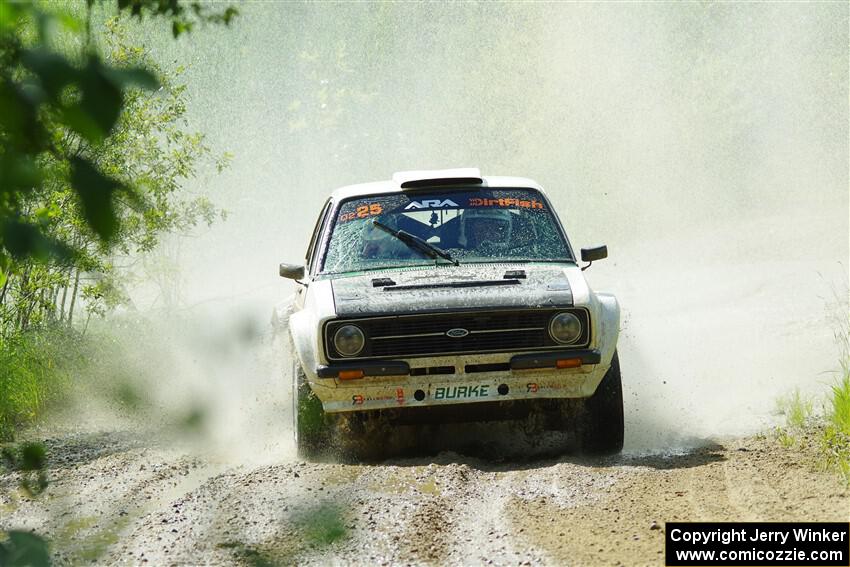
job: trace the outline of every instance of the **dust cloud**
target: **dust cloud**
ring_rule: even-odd
[[[606,242],[610,256],[586,272],[593,288],[615,292],[623,308],[620,350],[626,399],[626,451],[675,449],[711,436],[751,433],[772,423],[776,398],[796,388],[813,396],[823,391],[838,363],[831,319],[847,316],[848,208],[848,5],[839,3],[754,3],[624,4],[486,3],[426,4],[420,3],[242,3],[240,16],[229,29],[207,28],[176,41],[151,24],[140,38],[164,66],[186,65],[190,128],[204,133],[212,148],[235,156],[227,172],[192,185],[229,211],[228,220],[199,235],[179,240],[180,308],[192,329],[163,326],[180,362],[159,382],[164,392],[189,375],[217,419],[208,426],[225,447],[258,442],[261,454],[284,450],[265,447],[276,436],[285,437],[288,356],[267,325],[273,307],[292,293],[292,283],[277,278],[277,263],[302,260],[313,223],[330,191],[339,185],[388,178],[395,170],[475,166],[486,174],[530,176],[547,188],[576,248]],[[254,340],[239,342],[242,324],[258,330]],[[138,289],[138,305],[151,296]]]

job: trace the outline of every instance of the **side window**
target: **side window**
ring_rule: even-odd
[[[329,199],[325,204],[317,220],[305,257],[309,273],[312,273],[315,249],[321,238],[321,233],[325,223],[325,220],[331,207],[331,200]]]

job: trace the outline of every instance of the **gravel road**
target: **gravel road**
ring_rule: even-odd
[[[602,459],[571,457],[525,461],[492,461],[449,452],[372,464],[306,463],[282,456],[260,464],[233,463],[124,432],[68,433],[48,437],[50,488],[33,500],[20,492],[16,474],[0,475],[0,529],[31,529],[50,539],[56,564],[245,565],[331,564],[494,565],[661,565],[665,520],[850,520],[850,494],[833,473],[818,470],[814,438],[807,438],[788,449],[769,436],[730,439],[674,454],[625,455]]]

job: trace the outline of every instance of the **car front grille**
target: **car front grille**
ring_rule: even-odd
[[[483,312],[479,311],[379,317],[356,319],[339,319],[328,322],[325,327],[326,354],[329,360],[348,360],[368,358],[400,358],[457,354],[487,353],[586,347],[590,342],[589,316],[585,308],[562,308],[558,309],[529,309]],[[549,321],[553,315],[562,312],[570,312],[576,315],[582,323],[583,333],[573,345],[562,345],[552,340],[548,332]],[[334,349],[333,336],[336,330],[347,324],[354,324],[361,328],[367,338],[365,349],[357,357],[343,357]]]

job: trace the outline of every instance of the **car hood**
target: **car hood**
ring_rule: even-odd
[[[464,309],[542,307],[569,307],[573,305],[572,291],[564,271],[564,266],[519,264],[479,264],[458,266],[446,265],[397,271],[382,271],[332,280],[332,286],[337,316],[367,316],[391,314],[431,312]],[[381,285],[389,283],[381,279],[389,279],[395,285]]]

